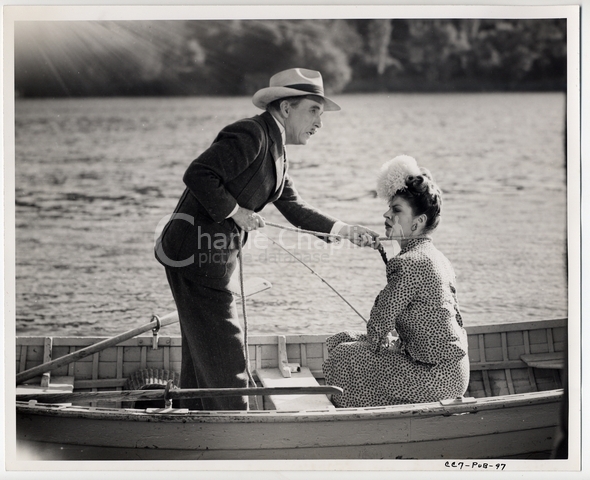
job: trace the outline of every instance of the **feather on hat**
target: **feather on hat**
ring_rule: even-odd
[[[397,192],[406,188],[406,179],[410,176],[420,175],[421,171],[416,161],[413,157],[406,155],[399,155],[383,164],[378,175],[377,182],[377,193],[380,198],[387,200],[391,199]]]

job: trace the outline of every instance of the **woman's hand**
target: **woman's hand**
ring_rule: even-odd
[[[363,247],[368,246],[377,249],[380,245],[378,233],[360,225],[345,225],[340,230],[338,234],[356,245]]]
[[[385,350],[396,352],[400,351],[399,337],[392,332],[388,332],[383,338],[379,334],[370,323],[367,326],[367,340],[371,346],[371,350],[376,354],[378,354]]]
[[[395,336],[390,332],[389,332],[382,342],[382,347],[387,350],[394,352],[399,352],[400,348],[399,341],[398,343],[399,337]]]
[[[257,213],[251,210],[246,209],[239,206],[235,214],[231,217],[242,230],[249,231],[255,230],[261,228],[265,226],[264,218]]]

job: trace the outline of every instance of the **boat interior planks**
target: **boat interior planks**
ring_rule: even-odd
[[[465,396],[482,397],[555,389],[562,386],[561,369],[543,367],[553,364],[562,365],[566,343],[565,338],[566,320],[548,320],[541,322],[526,322],[514,324],[468,327],[471,379]],[[90,356],[51,371],[51,376],[75,376],[75,391],[122,388],[129,377],[139,370],[150,369],[179,372],[181,359],[180,337],[159,337],[157,349],[152,347],[152,337],[145,336],[131,339]],[[327,335],[285,335],[287,356],[290,362],[307,367],[319,382],[323,383],[322,364],[326,356],[324,345]],[[279,336],[263,335],[250,337],[249,353],[252,371],[277,367],[279,363]],[[17,337],[16,360],[18,373],[43,362],[48,337]],[[56,358],[99,342],[105,338],[56,337],[51,339],[53,347],[52,357]],[[552,362],[538,362],[536,368],[529,359],[532,354],[551,354]],[[39,376],[26,383],[38,384],[42,381]]]

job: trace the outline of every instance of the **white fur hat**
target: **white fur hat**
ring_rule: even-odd
[[[337,111],[342,109],[336,103],[324,96],[323,80],[320,72],[302,68],[294,68],[282,71],[274,75],[270,79],[269,86],[261,89],[255,93],[252,99],[253,104],[258,108],[265,109],[268,104],[275,100],[293,96],[316,95],[321,97],[325,100],[324,107],[324,111]]]
[[[421,171],[416,161],[413,157],[406,155],[399,155],[385,163],[381,168],[377,180],[377,193],[380,198],[387,200],[391,199],[397,192],[406,188],[406,179],[410,176],[420,175]]]

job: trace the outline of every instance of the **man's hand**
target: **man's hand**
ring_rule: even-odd
[[[365,227],[358,225],[344,225],[337,234],[347,239],[356,245],[364,247],[365,246],[369,246],[376,249],[380,246],[379,238],[379,234]]]
[[[261,228],[265,226],[264,218],[255,212],[241,207],[239,207],[235,214],[231,217],[242,230],[249,231],[255,230]]]

